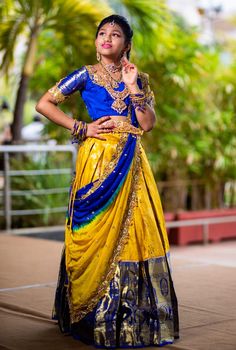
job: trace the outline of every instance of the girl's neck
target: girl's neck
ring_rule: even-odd
[[[113,58],[106,57],[102,57],[101,60],[104,65],[110,65],[114,64],[115,66],[119,66],[121,62],[119,62],[121,61]]]

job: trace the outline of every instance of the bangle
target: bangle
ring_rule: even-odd
[[[142,92],[141,93],[131,94],[130,93],[131,102],[135,110],[137,108],[139,110],[143,112],[145,112],[146,108],[147,99],[146,95]]]
[[[74,123],[71,135],[72,137],[72,143],[79,143],[85,140],[87,132],[87,123],[83,121],[79,121],[75,120]]]

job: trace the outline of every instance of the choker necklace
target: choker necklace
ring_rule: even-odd
[[[120,72],[122,68],[122,64],[120,63],[118,66],[113,63],[109,64],[104,64],[102,61],[100,62],[105,69],[111,73],[113,73]]]
[[[122,73],[120,68],[120,71],[119,78],[115,78],[113,77],[111,72],[107,69],[107,65],[106,65],[100,61],[100,64],[102,68],[114,82],[119,84],[121,82],[122,78]]]

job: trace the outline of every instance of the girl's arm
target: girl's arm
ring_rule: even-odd
[[[139,124],[143,130],[147,132],[153,129],[154,126],[156,122],[156,115],[154,109],[147,104],[146,103],[145,108],[143,111],[138,109],[137,107],[135,110],[136,116],[139,123]],[[137,94],[141,92],[137,84],[136,85],[132,85],[128,86],[129,90],[131,94]]]
[[[50,120],[56,124],[61,126],[72,131],[73,130],[74,120],[65,114],[62,110],[57,107],[57,104],[54,99],[52,95],[48,92],[46,92],[41,98],[38,102],[35,107],[36,111],[40,113]]]
[[[64,112],[57,107],[57,104],[52,95],[47,91],[41,98],[35,107],[36,111],[40,113],[54,123],[72,131],[73,131],[74,121],[71,117],[67,116]],[[86,137],[94,137],[101,140],[106,140],[105,138],[100,136],[100,133],[109,132],[115,127],[112,125],[106,125],[104,128],[102,125],[104,122],[111,119],[109,116],[100,118],[93,122],[87,124],[87,130]]]
[[[150,89],[148,79],[148,75],[144,75],[145,81],[146,86],[142,86],[142,90],[139,88],[137,80],[138,76],[138,71],[137,67],[133,64],[129,62],[127,58],[123,58],[122,63],[123,69],[122,67],[122,72],[123,80],[127,86],[131,94],[141,94],[143,91],[147,98],[153,100],[154,98],[153,94]],[[141,128],[145,131],[150,131],[154,127],[156,120],[156,115],[154,110],[147,102],[143,110],[139,110],[139,108],[135,109],[137,119]]]

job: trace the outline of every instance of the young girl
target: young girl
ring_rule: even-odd
[[[83,66],[61,80],[42,97],[35,108],[53,122],[70,130],[74,140],[79,143],[76,167],[76,173],[71,186],[65,235],[65,247],[63,251],[53,314],[53,318],[57,319],[61,330],[87,343],[109,348],[126,347],[161,346],[172,343],[178,336],[178,312],[177,301],[171,277],[169,247],[161,204],[153,175],[141,143],[141,134],[152,129],[155,123],[154,96],[150,88],[147,74],[138,72],[137,67],[128,61],[133,33],[125,17],[113,15],[102,20],[97,29],[95,44],[97,52],[97,64]],[[89,123],[73,120],[56,106],[78,90],[93,121]]]

